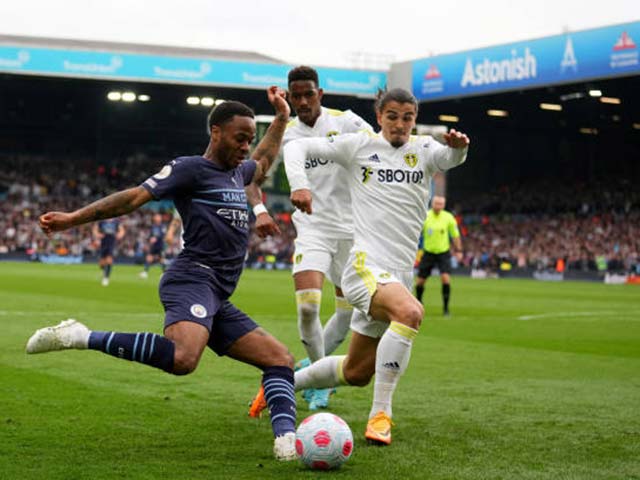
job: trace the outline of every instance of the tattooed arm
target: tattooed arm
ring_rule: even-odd
[[[68,213],[64,212],[48,212],[39,217],[39,224],[44,233],[48,235],[54,232],[65,230],[80,225],[102,219],[117,217],[131,212],[135,210],[152,199],[152,195],[143,186],[139,186],[122,191],[107,196],[73,212]]]
[[[276,111],[276,116],[262,139],[250,157],[257,162],[257,166],[253,181],[259,185],[263,182],[269,169],[279,152],[285,130],[289,119],[290,109],[286,101],[286,93],[277,87],[269,87],[268,92],[269,102],[273,105]]]

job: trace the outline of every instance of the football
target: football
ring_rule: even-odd
[[[301,422],[296,433],[296,448],[297,454],[303,464],[312,469],[325,470],[338,468],[349,459],[353,451],[353,438],[352,433],[347,423],[337,415],[329,413],[318,413],[308,417]]]

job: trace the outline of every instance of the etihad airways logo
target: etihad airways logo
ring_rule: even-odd
[[[461,87],[488,85],[501,83],[516,80],[523,80],[537,77],[537,60],[528,47],[524,49],[524,54],[519,56],[516,48],[511,50],[511,58],[503,59],[495,61],[486,58],[481,62],[474,64],[471,58],[467,59],[463,76],[461,83]]]

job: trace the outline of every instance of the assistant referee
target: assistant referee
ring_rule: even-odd
[[[449,315],[449,302],[451,290],[450,282],[451,262],[450,242],[453,241],[456,251],[456,256],[462,257],[462,248],[459,231],[454,216],[444,209],[446,200],[441,196],[434,196],[432,200],[432,208],[427,212],[427,216],[423,226],[423,254],[419,264],[416,282],[416,297],[421,303],[424,290],[424,284],[434,266],[437,266],[441,277],[443,305],[443,315]]]

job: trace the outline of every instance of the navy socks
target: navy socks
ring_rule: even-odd
[[[127,333],[105,332],[94,331],[90,333],[88,349],[98,350],[116,357],[149,365],[163,370],[172,374],[174,363],[174,356],[175,346],[174,342],[162,336],[151,333]]]
[[[263,374],[263,382],[265,398],[269,409],[273,432],[275,437],[283,435],[290,432],[295,432],[296,414],[296,401],[294,391],[294,374],[291,368],[282,366],[266,367]]]

